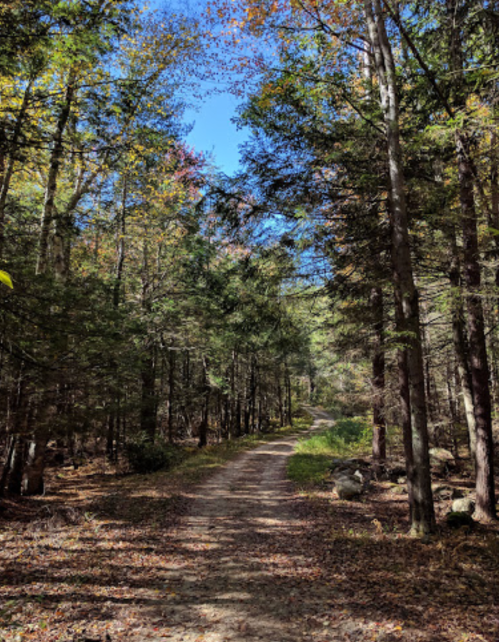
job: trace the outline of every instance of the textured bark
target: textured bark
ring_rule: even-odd
[[[383,313],[383,293],[381,287],[374,287],[371,292],[371,304],[374,322],[373,327],[374,333],[373,350],[372,373],[373,401],[373,459],[377,462],[383,462],[386,458],[386,425],[384,413],[385,377],[384,330]]]
[[[16,495],[21,495],[23,471],[25,458],[25,440],[19,435],[15,435],[15,441],[8,474],[7,488],[9,493]]]
[[[115,307],[119,306],[121,294],[121,289],[125,258],[126,215],[126,205],[128,190],[128,183],[127,178],[125,175],[123,182],[122,202],[119,214],[117,230],[118,237],[117,248],[116,277],[113,292],[113,302]]]
[[[174,428],[174,410],[175,402],[176,382],[175,375],[176,361],[175,350],[169,350],[168,369],[168,439],[170,443],[173,443],[175,439]]]
[[[452,385],[452,373],[451,360],[449,359],[447,366],[447,404],[449,415],[449,433],[452,445],[452,452],[455,458],[458,458],[459,454],[458,449],[458,445],[456,431],[456,426],[458,422],[458,415],[456,407],[455,395],[453,394]]]
[[[29,441],[27,446],[26,461],[23,472],[22,479],[22,494],[26,496],[40,495],[44,493],[45,489],[44,481],[45,459],[45,452],[48,439],[46,435],[42,434]]]
[[[0,481],[0,498],[4,496],[7,482],[12,466],[13,458],[15,450],[16,441],[16,437],[12,434],[8,439],[6,448],[7,452],[4,465],[1,476]]]
[[[402,152],[400,144],[399,109],[394,62],[390,43],[386,32],[383,13],[379,0],[364,0],[370,39],[374,55],[386,132],[389,169],[392,233],[392,256],[396,294],[401,308],[400,326],[402,337],[407,346],[407,363],[409,375],[410,401],[413,421],[412,430],[412,451],[414,462],[414,471],[411,516],[412,522],[411,531],[416,534],[432,533],[435,529],[435,520],[432,495],[428,446],[428,434],[421,333],[419,318],[419,297],[414,282],[409,240]]]
[[[148,438],[154,442],[157,428],[157,407],[156,384],[155,354],[152,346],[147,346],[144,351],[141,367],[141,398],[140,421],[141,431],[147,434]]]
[[[209,421],[209,408],[211,393],[211,388],[208,375],[209,362],[207,357],[203,355],[203,399],[201,423],[200,422],[199,434],[198,447],[202,448],[207,445],[207,441]]]
[[[38,275],[46,272],[48,254],[49,238],[50,230],[54,219],[55,209],[55,199],[57,188],[57,183],[64,150],[63,138],[67,123],[70,115],[75,93],[75,78],[74,73],[70,71],[66,88],[64,100],[59,115],[56,126],[50,158],[49,168],[42,215],[37,266],[36,270]]]
[[[4,241],[5,215],[5,209],[11,181],[17,159],[17,150],[22,128],[24,124],[29,103],[31,96],[33,82],[30,78],[23,95],[23,99],[19,109],[10,141],[3,141],[4,144],[10,148],[7,163],[4,169],[0,187],[0,257],[2,257]]]
[[[470,451],[473,461],[476,462],[476,425],[471,376],[468,351],[468,345],[461,287],[461,279],[459,259],[455,233],[453,232],[449,237],[450,258],[449,269],[449,279],[453,290],[452,295],[452,318],[453,342],[465,413]]]
[[[499,144],[496,131],[494,129],[491,133],[490,156],[490,179],[491,201],[491,219],[488,224],[496,230],[499,230]],[[493,256],[496,261],[495,284],[499,289],[499,235],[494,233],[493,237],[494,249]]]
[[[494,448],[492,431],[491,404],[489,382],[489,371],[485,339],[483,310],[480,296],[481,278],[478,243],[477,220],[473,189],[473,172],[469,161],[470,151],[466,136],[462,133],[456,135],[464,251],[463,263],[466,286],[467,320],[469,340],[472,388],[475,410],[476,434],[476,517],[485,521],[496,518],[494,479],[494,464],[493,460]]]
[[[292,398],[291,381],[289,369],[286,363],[285,370],[285,380],[286,402],[286,408],[285,417],[287,425],[291,426],[293,425],[292,408]]]
[[[107,433],[106,448],[106,454],[110,461],[114,461],[115,457],[115,441],[116,437],[115,430],[115,415],[113,411],[111,411],[108,417]]]

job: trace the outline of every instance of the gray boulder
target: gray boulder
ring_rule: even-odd
[[[335,485],[337,493],[339,498],[343,500],[351,500],[358,496],[362,493],[363,485],[361,481],[356,477],[352,475],[338,477],[335,481]]]
[[[456,460],[451,452],[443,448],[438,448],[437,447],[429,449],[430,462],[433,472],[438,475],[443,475],[455,468]]]
[[[475,503],[472,498],[468,497],[459,498],[454,500],[452,504],[452,513],[465,513],[469,515],[472,515],[475,509]]]

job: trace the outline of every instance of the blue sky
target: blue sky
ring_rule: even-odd
[[[238,146],[248,139],[248,132],[237,128],[231,121],[236,114],[239,103],[238,99],[228,92],[221,89],[216,93],[212,92],[213,84],[206,90],[207,97],[199,100],[195,107],[187,110],[184,119],[186,124],[193,125],[192,130],[185,141],[199,152],[203,152],[210,156],[215,166],[226,174],[231,175],[237,171],[239,164],[239,157]],[[207,4],[207,0],[149,0],[148,5],[153,10],[165,8],[169,8],[180,13],[193,14],[203,11]]]
[[[231,175],[237,170],[239,157],[238,146],[248,138],[248,134],[243,130],[239,130],[230,120],[235,116],[238,103],[237,99],[228,93],[223,93],[218,95],[208,97],[200,104],[198,110],[188,110],[185,118],[186,122],[195,125],[187,138],[187,143],[196,149],[212,155],[214,164],[226,174]]]

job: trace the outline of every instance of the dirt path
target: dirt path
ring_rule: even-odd
[[[167,475],[121,478],[85,475],[76,482],[73,472],[67,472],[57,491],[42,498],[34,519],[19,521],[0,520],[0,642],[257,642],[497,642],[499,638],[498,531],[477,530],[476,534],[448,533],[430,543],[407,538],[406,498],[378,485],[357,502],[332,501],[330,487],[315,488],[306,498],[296,494],[286,478],[286,464],[297,440],[290,438],[276,441],[241,455],[192,493],[192,487],[176,486]],[[316,429],[331,419],[324,413],[314,411]]]
[[[353,634],[356,627],[349,624],[348,632],[343,630],[341,638],[326,634],[328,623],[324,618],[334,592],[320,581],[321,569],[307,548],[306,535],[307,529],[298,516],[291,485],[286,478],[286,465],[297,439],[291,438],[270,443],[242,456],[216,475],[198,491],[190,515],[175,534],[175,547],[179,555],[176,568],[168,570],[164,575],[165,585],[170,597],[161,609],[161,615],[170,624],[169,639],[186,642],[216,642],[265,639],[271,642],[301,641],[311,634],[311,629],[320,631],[323,639],[361,639],[356,637],[345,637],[345,633]],[[314,410],[314,429],[332,421],[326,413]]]

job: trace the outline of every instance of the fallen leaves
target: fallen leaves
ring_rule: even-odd
[[[405,504],[389,493],[378,492],[361,503],[335,502],[333,511],[329,494],[325,491],[287,498],[267,515],[256,485],[264,476],[257,464],[228,489],[225,501],[237,508],[228,518],[225,504],[215,502],[210,523],[191,528],[178,522],[190,500],[191,490],[170,486],[159,477],[151,480],[82,479],[74,496],[70,521],[54,521],[54,515],[70,513],[51,509],[39,517],[5,523],[0,535],[0,601],[1,642],[79,642],[84,639],[138,642],[145,640],[180,642],[214,642],[256,639],[263,629],[268,640],[386,642],[496,642],[499,637],[499,559],[496,533],[483,530],[466,537],[455,533],[425,544],[405,536]],[[69,501],[68,480],[59,480]],[[61,505],[61,496],[44,500]],[[73,519],[77,509],[83,519]],[[208,493],[204,502],[214,501]]]

